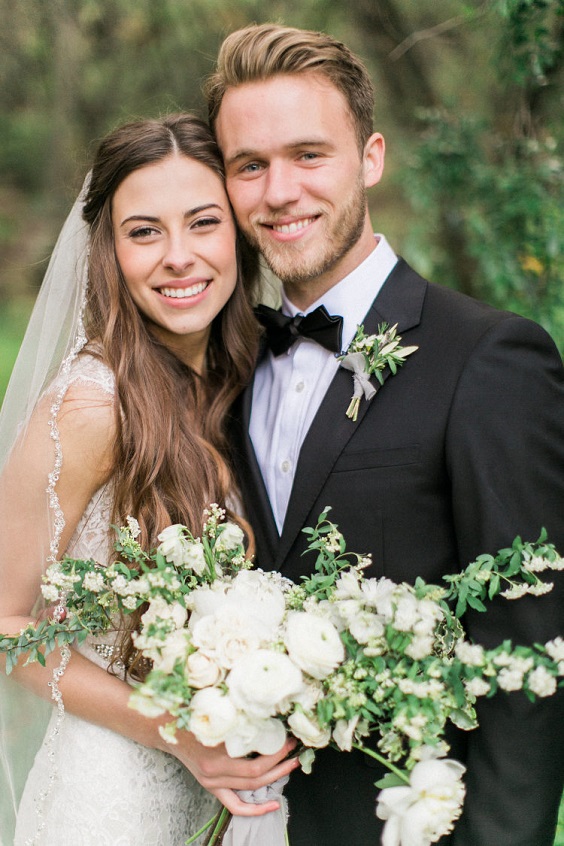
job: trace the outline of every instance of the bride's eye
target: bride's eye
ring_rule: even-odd
[[[221,223],[220,219],[212,216],[198,219],[192,224],[191,229],[205,229]]]
[[[133,230],[129,233],[129,237],[133,239],[141,239],[149,237],[155,234],[159,231],[153,227],[149,226],[142,226],[144,227],[139,227]]]

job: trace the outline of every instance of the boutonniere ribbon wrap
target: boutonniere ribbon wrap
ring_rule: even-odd
[[[407,357],[417,350],[417,346],[401,347],[400,342],[402,337],[397,335],[397,324],[390,328],[386,323],[379,325],[377,334],[369,335],[364,334],[364,325],[359,325],[356,333],[346,353],[339,357],[341,366],[353,373],[354,392],[346,412],[348,418],[357,421],[361,398],[364,396],[367,401],[372,399],[379,388],[371,382],[371,376],[375,376],[381,387],[384,383],[383,372],[388,368],[394,376],[399,368],[404,364]]]

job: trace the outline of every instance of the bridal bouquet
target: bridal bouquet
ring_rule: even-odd
[[[460,619],[468,607],[485,612],[486,602],[499,595],[509,599],[545,593],[553,586],[540,578],[543,571],[564,569],[564,562],[543,534],[534,545],[518,539],[495,556],[481,555],[462,572],[445,578],[444,585],[431,585],[418,578],[414,586],[364,576],[371,557],[347,552],[345,539],[323,511],[315,528],[306,529],[311,553],[316,555],[315,573],[296,585],[277,573],[254,570],[245,553],[243,531],[214,504],[205,513],[201,537],[196,537],[183,525],[170,526],[159,535],[160,546],[148,554],[137,543],[138,528],[134,519],[118,530],[117,559],[109,564],[66,558],[48,568],[43,589],[46,600],[59,606],[53,617],[27,627],[16,637],[0,637],[0,651],[6,652],[8,672],[22,654],[44,663],[44,654],[59,646],[112,632],[124,614],[141,613],[133,644],[150,666],[146,679],[132,690],[131,706],[150,716],[170,715],[162,735],[173,745],[177,729],[190,730],[204,746],[224,744],[232,757],[278,752],[289,732],[300,740],[302,769],[310,771],[316,750],[330,744],[346,752],[356,747],[384,764],[390,772],[381,782],[376,814],[385,821],[384,846],[402,846],[405,842],[427,846],[451,831],[464,803],[463,766],[449,758],[444,732],[448,720],[469,731],[478,725],[474,708],[477,697],[521,689],[531,698],[553,695],[564,674],[564,639],[558,638],[542,646],[514,646],[508,641],[488,650],[467,640]],[[284,844],[284,818],[280,818],[280,842]],[[212,831],[223,827],[223,817]]]

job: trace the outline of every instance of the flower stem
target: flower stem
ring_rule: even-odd
[[[408,775],[382,756],[377,753],[373,750],[365,747],[361,744],[353,744],[354,748],[373,758],[382,764],[399,778],[407,784],[410,783]]]

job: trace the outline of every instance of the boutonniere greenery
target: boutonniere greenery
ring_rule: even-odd
[[[391,327],[384,323],[379,325],[377,333],[372,335],[365,334],[363,325],[359,325],[355,335],[347,351],[339,357],[340,365],[353,373],[354,392],[346,412],[347,417],[356,422],[362,395],[368,400],[372,399],[378,389],[371,381],[371,375],[375,376],[381,387],[384,383],[383,371],[388,368],[394,376],[399,368],[403,365],[407,357],[417,350],[417,346],[401,347],[401,336],[397,335],[397,324]]]

